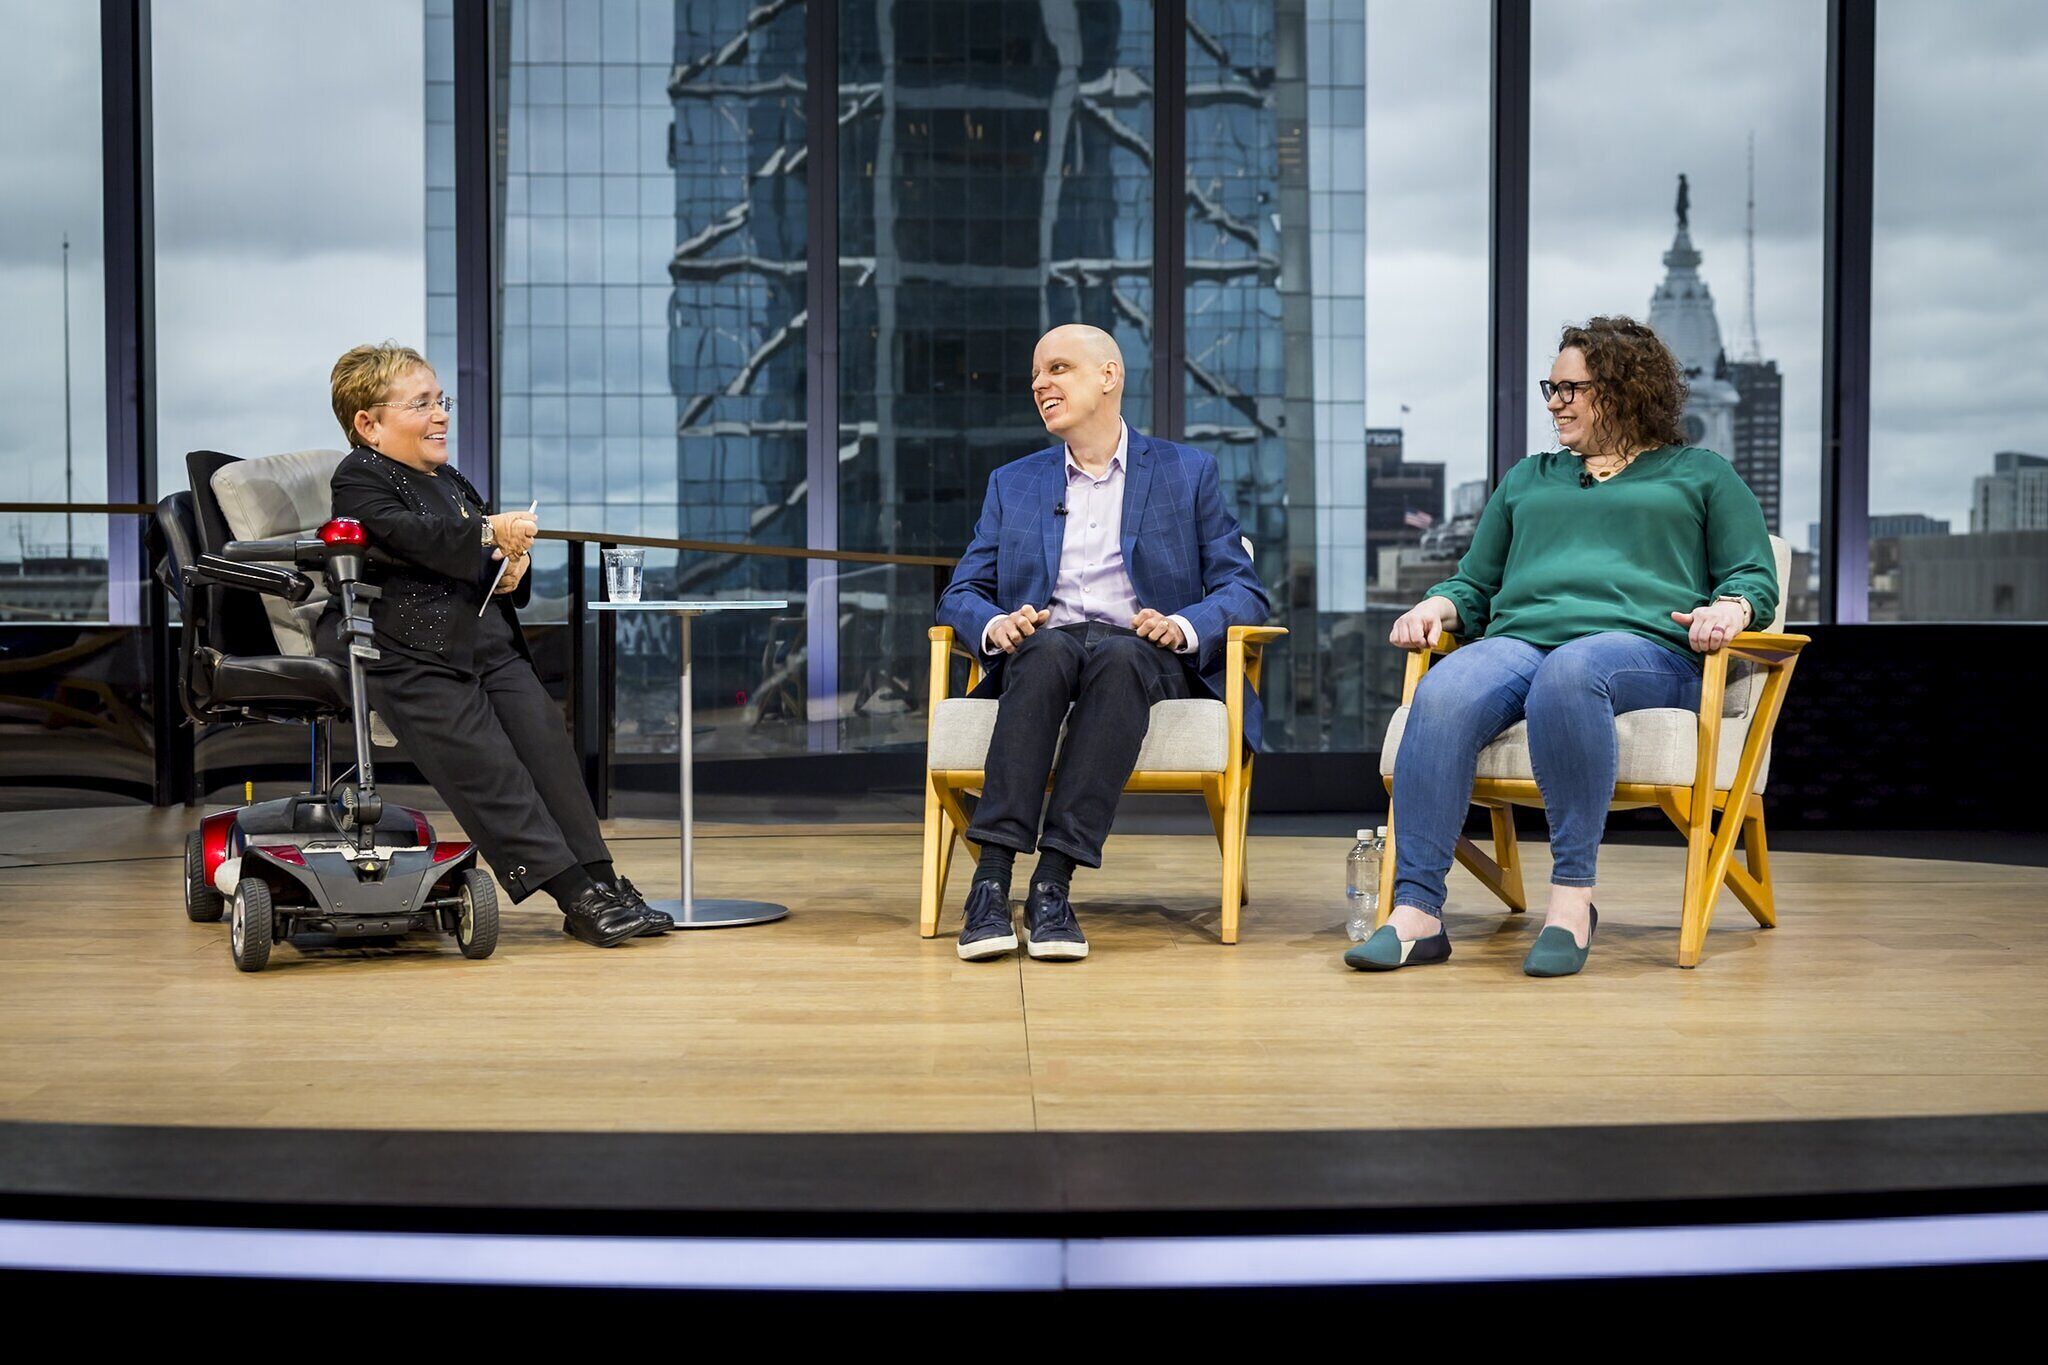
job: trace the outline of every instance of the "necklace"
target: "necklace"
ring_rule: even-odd
[[[1621,458],[1619,464],[1611,464],[1603,468],[1594,468],[1590,458],[1583,460],[1583,466],[1596,481],[1604,482],[1609,480],[1632,465],[1635,460],[1644,452],[1638,451]]]

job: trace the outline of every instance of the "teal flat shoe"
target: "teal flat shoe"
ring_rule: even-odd
[[[1407,966],[1439,963],[1449,959],[1451,946],[1447,933],[1441,929],[1433,936],[1414,940],[1401,940],[1391,923],[1382,926],[1364,941],[1347,951],[1344,957],[1346,965],[1361,971],[1391,971]]]
[[[1525,958],[1523,970],[1527,976],[1549,978],[1578,974],[1586,964],[1598,922],[1597,908],[1589,907],[1590,919],[1587,944],[1584,948],[1579,947],[1571,933],[1559,927],[1547,927],[1541,932]]]

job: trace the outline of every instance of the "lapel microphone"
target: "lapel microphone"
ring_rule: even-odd
[[[1582,469],[1578,477],[1579,486],[1583,489],[1589,489],[1594,486],[1595,480],[1591,473]]]
[[[1057,517],[1065,518],[1068,514],[1068,509],[1063,498],[1053,510],[1053,514]]]

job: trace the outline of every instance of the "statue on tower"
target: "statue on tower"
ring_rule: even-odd
[[[1689,188],[1686,174],[1681,173],[1678,178],[1678,186],[1676,204],[1677,227],[1681,230],[1686,230],[1689,225]]]

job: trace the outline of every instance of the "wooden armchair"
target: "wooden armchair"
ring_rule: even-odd
[[[1783,633],[1783,602],[1768,631],[1744,631],[1721,650],[1705,657],[1699,710],[1650,709],[1616,717],[1620,762],[1611,810],[1656,806],[1679,829],[1687,844],[1678,962],[1685,969],[1698,965],[1714,906],[1724,882],[1764,929],[1777,924],[1761,798],[1768,772],[1770,739],[1798,657],[1810,637]],[[1511,807],[1543,805],[1529,761],[1526,722],[1518,722],[1482,750],[1471,800],[1491,813],[1492,857],[1462,835],[1456,845],[1457,860],[1515,913],[1527,908]],[[1458,647],[1447,633],[1434,647],[1410,651],[1400,707],[1390,721],[1381,757],[1383,783],[1393,790],[1395,761],[1415,692],[1434,656]],[[1396,831],[1391,813],[1379,889],[1379,923],[1392,914]],[[1789,545],[1772,537],[1781,585],[1789,572]],[[1734,859],[1738,840],[1743,845],[1744,861]]]
[[[1265,645],[1286,635],[1285,628],[1232,626],[1226,635],[1226,702],[1206,697],[1160,701],[1152,706],[1147,734],[1127,791],[1201,794],[1207,805],[1222,855],[1222,942],[1237,942],[1240,907],[1248,898],[1245,864],[1247,817],[1254,756],[1244,750],[1242,704],[1244,683],[1258,691]],[[982,676],[978,658],[957,644],[951,627],[930,627],[930,693],[920,918],[921,936],[935,937],[954,847],[970,824],[960,794],[981,789],[998,704],[996,700],[948,696],[953,652],[968,658],[970,692]],[[970,857],[979,858],[978,847],[967,844]]]

